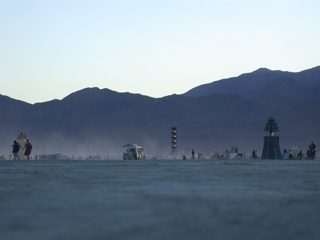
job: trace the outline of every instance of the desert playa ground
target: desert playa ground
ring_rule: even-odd
[[[31,240],[74,239],[192,239],[198,240],[209,239],[291,239],[320,239],[320,161],[256,160],[183,160],[105,161],[0,161],[0,232],[2,240],[15,239]]]

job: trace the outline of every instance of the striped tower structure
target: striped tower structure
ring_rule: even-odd
[[[177,153],[177,128],[175,127],[171,127],[171,144],[172,154],[174,157]]]

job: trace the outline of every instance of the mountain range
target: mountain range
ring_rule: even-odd
[[[33,145],[33,154],[54,153],[61,153],[78,156],[83,155],[107,155],[120,156],[123,150],[122,146],[128,143],[136,143],[144,147],[147,157],[158,155],[165,156],[170,154],[171,135],[170,131],[173,126],[177,127],[178,145],[179,153],[190,155],[191,149],[206,154],[227,149],[233,146],[237,146],[240,152],[250,153],[253,149],[257,149],[260,155],[263,147],[264,127],[269,117],[274,117],[280,129],[279,135],[281,148],[289,148],[296,146],[305,151],[311,141],[320,143],[320,66],[298,73],[294,73],[262,69],[233,78],[222,80],[208,84],[199,86],[181,95],[173,95],[161,98],[152,98],[138,94],[120,93],[108,89],[88,88],[73,93],[61,100],[54,100],[47,102],[31,104],[0,95],[0,130],[1,134],[0,145],[0,155],[10,155],[12,142],[21,131],[25,132]]]
[[[205,96],[214,93],[236,94],[248,98],[255,98],[259,96],[264,96],[272,94],[280,94],[297,101],[314,100],[320,100],[320,66],[296,73],[279,71],[273,71],[265,68],[261,68],[251,73],[242,74],[240,76],[213,82],[195,87],[184,94],[185,96],[194,97]]]

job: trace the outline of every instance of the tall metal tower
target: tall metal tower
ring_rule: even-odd
[[[177,128],[175,127],[171,127],[171,139],[172,139],[171,141],[172,155],[176,155],[177,151]]]

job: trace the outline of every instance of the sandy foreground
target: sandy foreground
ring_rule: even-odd
[[[184,160],[107,161],[0,161],[0,240],[15,239],[31,240],[69,239],[194,239],[198,240],[209,239],[282,239],[320,239],[320,161],[242,160]]]

